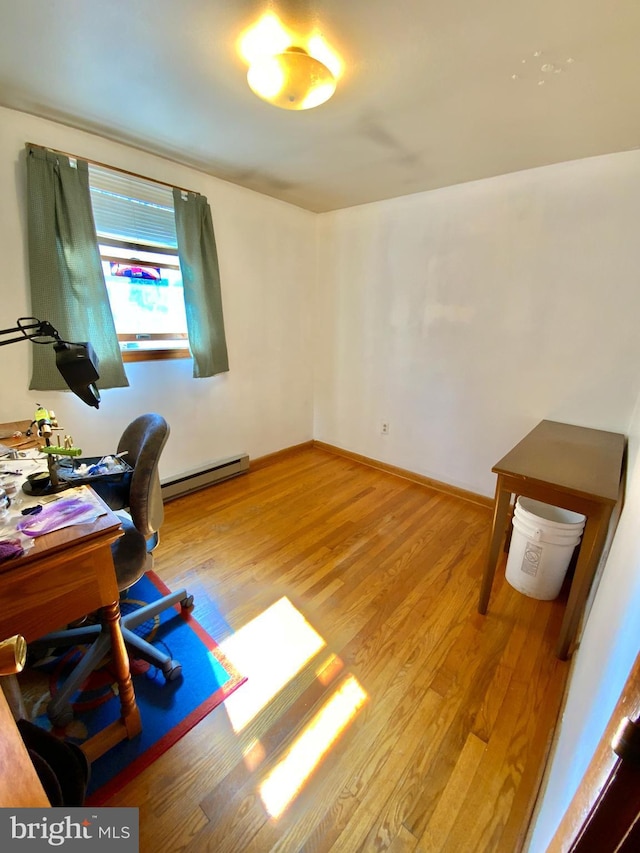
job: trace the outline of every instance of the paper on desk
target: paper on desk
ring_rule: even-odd
[[[18,531],[29,537],[37,537],[68,526],[95,521],[101,513],[92,501],[76,497],[62,498],[44,507],[38,514],[25,516],[15,527]]]

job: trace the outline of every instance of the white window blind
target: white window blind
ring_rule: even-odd
[[[172,188],[154,182],[103,167],[89,164],[90,189],[97,234],[99,238],[123,241],[175,249],[177,248]]]

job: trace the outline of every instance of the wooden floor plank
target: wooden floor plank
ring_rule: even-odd
[[[417,850],[421,853],[439,853],[446,843],[446,839],[456,822],[463,805],[466,794],[472,782],[481,759],[486,749],[487,744],[470,732],[463,748],[422,836]]]
[[[223,703],[108,803],[140,807],[141,850],[247,853],[350,853],[387,850],[397,853],[517,852],[527,827],[569,669],[552,654],[563,611],[563,602],[538,602],[516,592],[504,580],[504,565],[498,570],[487,616],[477,614],[477,599],[491,522],[489,509],[315,448],[307,447],[265,461],[249,473],[168,503],[154,569],[172,589],[185,584],[196,597],[195,617],[221,643],[281,600],[288,601],[324,641],[319,651],[293,674],[242,729],[237,732]],[[306,779],[281,816],[270,816],[260,786],[302,740],[347,683],[367,697],[314,766],[303,768]]]

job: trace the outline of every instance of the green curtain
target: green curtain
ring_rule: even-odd
[[[173,188],[173,194],[179,259],[183,281],[188,337],[193,359],[193,377],[200,378],[214,375],[229,370],[222,306],[219,268],[210,207],[205,196]]]
[[[78,160],[74,167],[68,158],[37,146],[27,145],[28,237],[32,314],[42,320],[48,320],[58,331],[64,341],[90,341],[99,359],[99,388],[121,387],[129,384],[125,373],[101,265],[90,198],[87,162]],[[55,359],[52,346],[34,346],[33,351],[33,370],[30,388],[38,390],[69,390],[55,366]]]

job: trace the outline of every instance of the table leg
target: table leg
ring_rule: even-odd
[[[25,706],[21,690],[16,675],[12,674],[0,678],[0,689],[3,691],[9,707],[15,720],[25,719],[29,719]]]
[[[481,614],[486,614],[491,590],[502,540],[505,530],[511,493],[503,488],[502,477],[498,475],[495,497],[492,529],[489,550],[482,583],[478,609]]]
[[[559,659],[564,660],[568,658],[570,649],[576,635],[579,621],[584,609],[589,590],[597,569],[598,562],[606,536],[611,510],[604,507],[599,513],[591,514],[587,518],[581,541],[580,550],[556,649],[556,654]]]
[[[121,716],[119,720],[111,724],[83,743],[81,747],[90,762],[102,755],[113,746],[126,738],[131,739],[142,731],[140,713],[136,703],[130,672],[129,660],[120,627],[120,611],[118,601],[102,607],[102,618],[108,626],[110,634],[113,669],[118,683]]]
[[[122,716],[129,738],[140,732],[141,728],[139,713],[136,702],[130,672],[130,668],[128,655],[120,628],[120,614],[119,603],[115,602],[103,608],[103,617],[108,625],[110,633],[113,667],[118,683]]]

